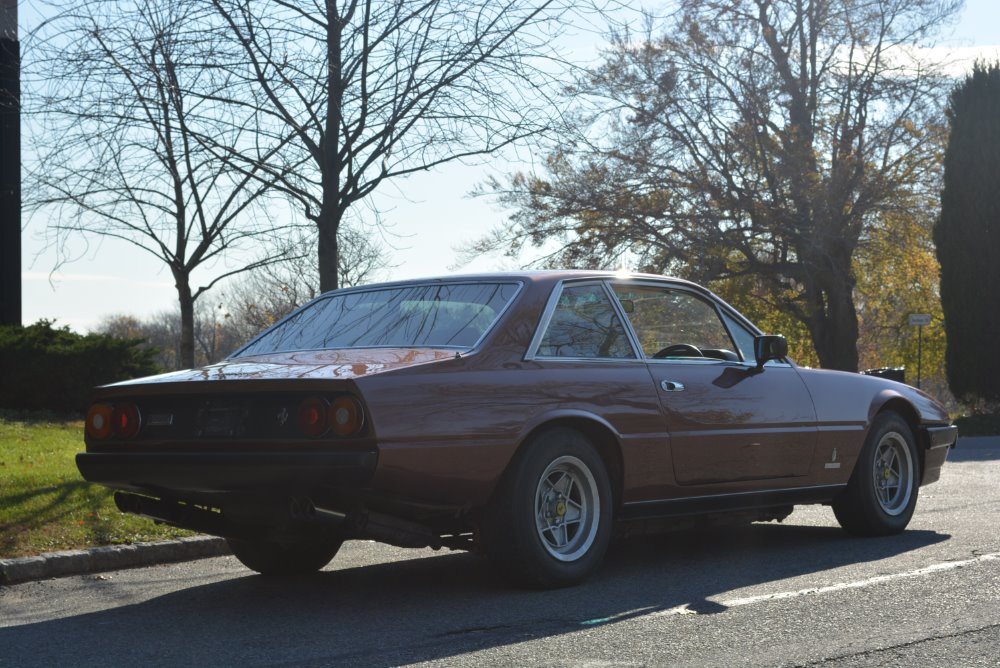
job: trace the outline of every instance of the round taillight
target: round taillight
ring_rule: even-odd
[[[98,403],[91,405],[86,416],[85,427],[86,434],[95,440],[105,440],[111,437],[113,430],[113,416],[114,410],[111,405]]]
[[[353,436],[359,434],[364,424],[364,413],[359,401],[352,396],[342,395],[333,400],[329,408],[329,423],[336,436]]]
[[[320,436],[327,431],[328,425],[328,405],[326,401],[317,397],[311,397],[306,399],[300,404],[297,415],[298,424],[302,432],[307,436],[313,438]]]
[[[117,438],[122,439],[130,439],[137,436],[141,427],[141,416],[137,406],[131,403],[123,403],[115,405],[112,420],[114,433]]]

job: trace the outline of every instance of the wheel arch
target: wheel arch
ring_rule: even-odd
[[[612,488],[612,506],[616,515],[620,507],[624,489],[624,462],[620,439],[616,430],[608,423],[595,415],[576,411],[568,411],[549,415],[529,428],[521,435],[514,455],[509,462],[500,479],[502,481],[509,476],[533,439],[547,430],[562,428],[576,431],[586,437],[594,447],[604,463]],[[493,495],[502,485],[498,484]]]
[[[884,399],[878,404],[873,404],[868,424],[870,430],[876,416],[885,413],[894,413],[900,416],[908,425],[914,438],[914,443],[917,454],[919,470],[917,474],[918,481],[921,477],[925,466],[926,448],[922,442],[920,429],[921,417],[917,409],[901,395],[879,396]]]

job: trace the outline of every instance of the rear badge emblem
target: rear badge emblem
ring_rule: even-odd
[[[148,419],[148,426],[154,427],[172,426],[174,417],[173,414],[151,414]]]
[[[277,421],[280,425],[284,426],[288,420],[289,414],[286,407],[282,407],[276,416]]]

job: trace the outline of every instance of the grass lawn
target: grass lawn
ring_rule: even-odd
[[[82,422],[65,422],[30,419],[26,420],[0,417],[0,558],[27,556],[52,551],[165,539],[193,534],[175,528],[157,525],[151,520],[120,513],[114,505],[111,490],[85,482],[76,468],[74,456],[83,449]]]

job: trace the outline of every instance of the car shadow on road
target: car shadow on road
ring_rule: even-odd
[[[541,638],[551,638],[681,606],[695,613],[724,613],[726,593],[850,565],[885,559],[947,540],[949,535],[915,529],[889,538],[855,539],[835,527],[765,524],[740,529],[680,532],[616,541],[598,575],[582,586],[552,592],[517,589],[498,579],[486,560],[462,552],[391,561],[363,567],[338,568],[336,560],[323,572],[311,577],[266,578],[250,574],[193,586],[140,603],[0,630],[0,646],[13,665],[178,665],[198,662],[221,665],[392,665],[441,659]]]

